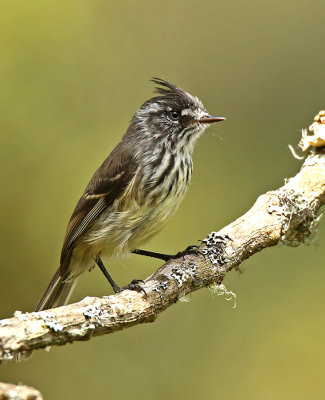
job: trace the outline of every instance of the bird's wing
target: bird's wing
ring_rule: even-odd
[[[89,183],[77,204],[68,224],[62,249],[60,262],[61,266],[61,274],[68,268],[69,262],[67,259],[71,257],[71,251],[76,241],[85,231],[96,218],[106,209],[112,205],[115,200],[122,197],[128,185],[136,173],[137,167],[137,163],[133,157],[131,149],[124,147],[120,143],[112,152],[95,173]]]

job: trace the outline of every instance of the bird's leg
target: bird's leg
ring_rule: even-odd
[[[141,282],[145,282],[143,280],[133,279],[131,283],[121,288],[116,284],[106,269],[100,257],[98,255],[95,259],[95,261],[98,266],[103,273],[106,278],[109,282],[113,289],[115,293],[119,293],[123,291],[124,290],[134,290],[140,292],[144,292],[144,294],[146,294],[145,290],[137,283]]]
[[[132,253],[140,255],[142,255],[154,258],[161,259],[165,261],[167,261],[172,258],[173,258],[173,255],[171,255],[160,253],[149,251],[138,249],[134,249],[132,252]]]
[[[114,281],[106,269],[100,257],[98,255],[95,259],[95,261],[98,266],[104,275],[111,285],[115,293],[117,293],[121,291],[121,289]]]
[[[167,262],[169,259],[173,259],[178,258],[182,256],[184,256],[188,254],[197,254],[199,253],[198,246],[194,245],[190,246],[189,246],[183,251],[181,251],[174,255],[170,255],[166,254],[153,252],[139,249],[133,249],[132,253],[151,257],[161,259]]]

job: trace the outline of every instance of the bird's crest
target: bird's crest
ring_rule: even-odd
[[[162,96],[154,98],[156,100],[161,99],[168,98],[172,101],[178,102],[181,101],[185,106],[192,106],[200,108],[204,108],[200,100],[179,87],[167,81],[160,78],[155,77],[150,80],[160,86],[155,87],[155,92]]]

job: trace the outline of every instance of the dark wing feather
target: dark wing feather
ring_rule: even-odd
[[[95,219],[105,210],[112,205],[114,201],[123,195],[128,185],[136,173],[137,165],[130,148],[126,146],[121,142],[112,152],[95,173],[89,183],[77,204],[68,224],[61,254],[61,274],[64,274],[69,265],[69,261],[73,247],[76,241],[86,230]]]

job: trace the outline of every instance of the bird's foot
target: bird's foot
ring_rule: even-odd
[[[139,285],[140,281],[142,283],[144,283],[144,281],[140,279],[134,279],[127,285],[121,288],[118,288],[116,292],[117,293],[119,293],[125,290],[129,290],[136,291],[140,293],[144,293],[146,297],[147,295],[147,294],[145,290]]]
[[[187,255],[193,254],[194,255],[202,254],[200,250],[198,245],[189,245],[185,250],[181,251],[174,255],[169,258],[175,259],[180,257],[184,257],[183,258]]]

